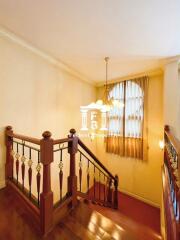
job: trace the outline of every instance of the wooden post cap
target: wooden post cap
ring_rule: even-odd
[[[169,125],[165,125],[164,128],[165,131],[169,131],[170,129]]]
[[[8,126],[7,125],[6,130],[12,130],[12,126]]]
[[[44,131],[42,135],[44,139],[50,138],[52,135],[50,131],[45,131],[45,133]]]
[[[70,128],[70,133],[74,135],[76,132],[76,130],[72,128],[71,130]]]

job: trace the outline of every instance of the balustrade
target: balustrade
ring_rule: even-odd
[[[14,133],[12,127],[8,126],[6,129],[6,162],[5,173],[7,186],[17,194],[32,215],[33,220],[36,224],[43,235],[46,235],[59,221],[71,208],[76,206],[78,198],[82,198],[89,202],[115,208],[118,208],[118,177],[112,175],[97,158],[84,144],[76,135],[76,131],[72,128],[67,138],[53,140],[49,131],[43,132],[42,139],[33,138]],[[52,182],[56,184],[52,186]]]

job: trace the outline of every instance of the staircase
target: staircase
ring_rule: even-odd
[[[76,208],[72,209],[53,229],[44,239],[47,240],[78,240],[82,239],[89,240],[99,239],[118,240],[158,240],[162,238],[159,234],[148,227],[141,224],[123,215],[118,211],[98,205],[89,203],[84,203],[84,199],[79,199]],[[0,239],[17,240],[39,240],[42,238],[39,236],[38,229],[33,224],[31,217],[27,211],[20,205],[19,198],[8,189],[6,188],[0,191]]]
[[[49,131],[42,133],[43,139],[34,138],[14,133],[12,127],[8,126],[5,133],[6,137],[6,163],[5,168],[6,184],[9,191],[15,193],[30,215],[34,225],[42,236],[47,236],[60,222],[64,217],[68,216],[72,209],[76,208],[78,203],[78,198],[82,199],[87,203],[97,204],[104,207],[114,209],[118,209],[118,176],[114,176],[99,160],[83,142],[76,135],[76,131],[72,128],[67,138],[53,140]]]

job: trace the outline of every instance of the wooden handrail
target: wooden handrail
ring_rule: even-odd
[[[26,136],[24,135],[13,133],[7,132],[7,136],[15,138],[21,140],[29,142],[35,144],[40,145],[40,139]]]
[[[58,144],[62,144],[68,142],[72,142],[73,139],[71,138],[64,138],[62,139],[57,139],[53,141],[54,146],[55,145]]]
[[[172,133],[170,129],[168,130],[167,131],[165,127],[165,131],[164,131],[166,136],[167,136],[173,146],[176,151],[177,154],[180,155],[180,142]]]
[[[162,172],[163,188],[163,198],[164,202],[166,231],[167,235],[167,240],[176,240],[180,239],[180,231],[179,233],[180,225],[180,219],[179,215],[180,207],[179,209],[180,203],[180,197],[179,192],[180,190],[178,184],[179,180],[180,164],[178,164],[179,160],[180,152],[180,141],[175,137],[171,131],[169,126],[167,124],[164,129],[164,133],[165,141],[167,145],[165,143],[164,154],[164,164]],[[176,208],[174,208],[174,203],[176,200]],[[177,165],[173,166],[175,162]],[[172,197],[172,193],[173,191],[173,195]],[[177,218],[178,215],[178,220]]]
[[[78,137],[78,142],[81,147],[90,155],[93,159],[106,173],[114,180],[115,180],[115,178],[108,170],[100,161],[92,152]]]

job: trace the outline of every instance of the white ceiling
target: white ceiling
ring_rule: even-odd
[[[110,57],[109,72],[109,78],[115,78],[152,69],[160,66],[162,58],[174,56],[180,54],[180,0],[79,0],[0,0],[0,24],[12,31],[37,47],[45,51],[83,74],[93,81],[98,82],[104,80],[105,71],[105,67],[103,59],[106,55]]]

